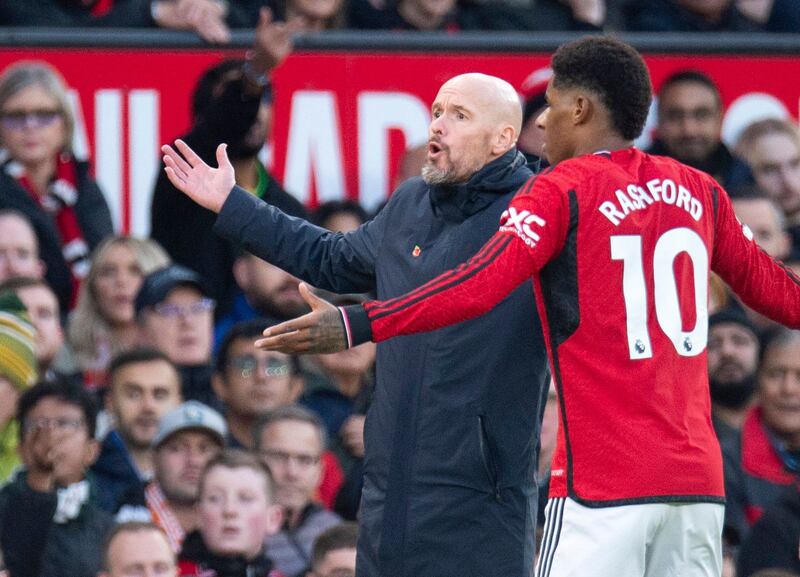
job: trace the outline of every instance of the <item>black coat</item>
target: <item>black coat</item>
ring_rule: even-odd
[[[784,496],[769,508],[761,518],[753,527],[740,549],[737,573],[738,577],[748,577],[761,569],[778,568],[800,573],[800,559],[798,559],[798,543],[800,543],[800,492],[797,487],[790,487]]]
[[[546,357],[530,281],[525,283],[491,312],[478,319],[425,334],[398,338],[378,345],[375,392],[365,425],[364,485],[361,508],[357,574],[361,577],[528,577],[533,563],[537,489],[535,477],[539,427],[546,392]],[[399,187],[376,218],[351,233],[333,233],[286,215],[236,188],[227,200],[214,228],[223,235],[242,242],[250,251],[316,286],[339,293],[375,292],[380,300],[401,295],[472,257],[497,230],[500,216],[517,190],[531,174],[519,153],[512,151],[481,169],[466,185],[444,188],[427,186],[420,177],[411,179]]]
[[[21,473],[0,491],[0,545],[6,567],[12,577],[94,577],[101,568],[102,544],[106,535],[113,525],[113,518],[91,501],[84,504],[78,517],[65,523],[57,523],[52,520],[57,504],[56,492],[43,493],[30,488],[25,480],[25,474]]]
[[[58,297],[63,312],[69,310],[72,294],[72,279],[71,272],[63,256],[60,234],[54,221],[19,183],[4,170],[0,170],[0,209],[14,209],[25,215],[31,222],[38,238],[40,255],[46,266],[45,278]],[[74,210],[84,239],[91,251],[103,240],[114,232],[110,211],[102,192],[89,174],[88,162],[76,162],[78,198]]]

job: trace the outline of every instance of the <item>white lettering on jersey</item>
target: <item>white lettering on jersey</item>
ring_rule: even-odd
[[[502,213],[500,221],[500,231],[515,233],[525,244],[531,248],[535,247],[541,237],[531,226],[535,224],[539,227],[543,227],[546,223],[543,219],[527,210],[517,211],[514,207],[510,207]]]
[[[695,221],[699,221],[703,213],[703,205],[686,187],[669,179],[653,179],[646,183],[647,190],[636,184],[630,184],[624,189],[617,189],[610,195],[612,200],[606,200],[599,205],[598,209],[614,226],[618,226],[631,212],[645,209],[657,202],[673,205],[686,211]]]

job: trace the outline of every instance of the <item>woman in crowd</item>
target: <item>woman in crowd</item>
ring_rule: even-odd
[[[84,373],[85,386],[91,390],[95,390],[105,385],[105,374],[109,361],[119,353],[136,345],[137,333],[134,311],[134,300],[145,275],[168,264],[169,258],[164,250],[154,241],[116,235],[104,241],[93,254],[87,277],[80,290],[77,305],[69,324],[68,337],[79,367]]]
[[[40,255],[46,266],[47,281],[59,296],[63,310],[68,310],[74,302],[79,284],[89,269],[89,252],[113,231],[111,215],[102,193],[89,173],[88,163],[76,160],[71,150],[74,122],[65,86],[59,74],[46,64],[37,62],[21,62],[8,67],[0,77],[0,142],[4,159],[0,167],[0,208],[14,208],[29,218],[39,239]]]

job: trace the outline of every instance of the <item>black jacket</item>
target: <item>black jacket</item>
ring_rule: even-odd
[[[179,556],[179,577],[198,577],[202,575],[212,575],[216,577],[282,577],[275,569],[272,562],[266,555],[263,549],[257,557],[248,560],[240,556],[220,556],[213,553],[207,548],[199,531],[193,531],[187,535]]]
[[[213,212],[201,207],[172,186],[162,169],[156,181],[151,208],[151,236],[165,248],[174,261],[196,271],[203,277],[218,305],[216,311],[218,318],[225,315],[231,308],[237,289],[232,270],[233,264],[238,255],[238,248],[235,244],[216,237],[211,232],[216,216]],[[190,132],[181,137],[205,161],[216,167],[215,150],[220,143],[238,142],[254,123],[260,105],[260,97],[246,93],[241,80],[228,82],[220,96],[211,102],[203,120],[196,123]],[[271,175],[263,199],[290,214],[306,217],[307,212],[301,203],[285,191]]]
[[[5,564],[12,577],[94,577],[101,568],[101,545],[107,533],[113,525],[113,518],[91,501],[84,504],[78,517],[64,523],[57,523],[52,520],[57,504],[56,492],[41,493],[30,488],[25,480],[25,474],[21,473],[0,491],[0,543]]]
[[[364,484],[360,520],[358,577],[528,577],[533,561],[537,493],[535,475],[539,426],[546,393],[546,358],[530,281],[525,283],[490,313],[477,319],[422,335],[407,336],[378,344],[375,389],[365,426]],[[513,150],[480,170],[467,184],[453,187],[429,187],[418,177],[401,184],[376,218],[351,233],[332,233],[295,218],[291,218],[235,188],[219,215],[216,231],[243,243],[250,251],[318,287],[341,293],[376,291],[379,300],[399,296],[470,258],[497,231],[499,219],[515,192],[531,175],[522,155]]]
[[[748,577],[761,569],[778,568],[800,573],[800,559],[798,559],[798,543],[800,543],[800,492],[797,487],[790,487],[783,497],[769,508],[763,516],[754,526],[740,549],[737,573],[738,577]]]
[[[31,222],[38,238],[40,255],[46,266],[45,278],[58,297],[63,312],[68,311],[72,295],[72,279],[70,270],[63,256],[59,232],[54,221],[19,183],[4,170],[0,170],[0,209],[14,209],[24,214]],[[74,209],[84,239],[91,251],[106,237],[113,234],[112,218],[105,198],[94,180],[90,177],[88,162],[76,162],[78,182],[77,184],[78,196]]]
[[[733,192],[738,188],[753,183],[752,173],[746,163],[732,154],[725,144],[721,143],[708,159],[701,163],[692,163],[691,166],[709,174],[721,184],[725,189]],[[666,156],[672,156],[661,140],[655,140],[652,145],[647,151],[650,154]]]

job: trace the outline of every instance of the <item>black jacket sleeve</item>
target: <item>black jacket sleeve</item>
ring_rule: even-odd
[[[3,488],[4,500],[0,525],[3,529],[0,543],[6,568],[13,577],[38,577],[41,563],[57,502],[55,493],[43,493],[31,490],[22,479]]]
[[[218,217],[214,229],[218,234],[242,245],[248,251],[317,287],[339,293],[368,292],[375,289],[376,282],[375,267],[386,224],[388,210],[384,209],[375,218],[350,233],[333,233],[299,218],[290,217],[275,207],[259,200],[238,187],[234,187]]]

